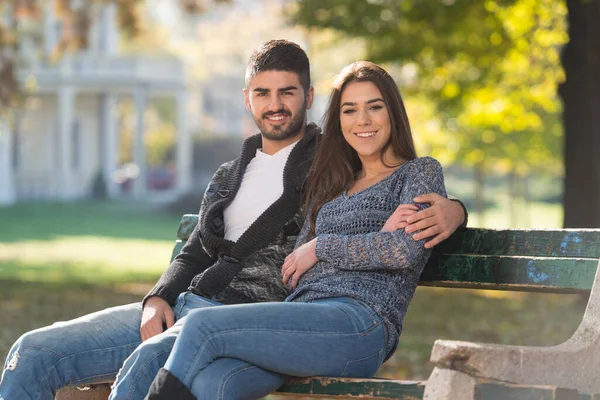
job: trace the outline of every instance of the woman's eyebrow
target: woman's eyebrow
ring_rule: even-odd
[[[366,104],[370,104],[381,101],[382,103],[384,100],[380,98],[375,98],[370,100],[369,99],[366,103]],[[354,106],[357,104],[354,102],[344,102],[341,106],[341,107],[348,106]]]

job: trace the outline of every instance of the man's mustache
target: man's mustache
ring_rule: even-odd
[[[277,114],[281,114],[289,116],[291,116],[291,112],[288,111],[283,109],[279,109],[281,110],[271,112],[267,112],[262,115],[263,120],[264,119],[270,116]]]

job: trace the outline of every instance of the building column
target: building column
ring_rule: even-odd
[[[100,132],[101,154],[101,159],[100,164],[108,198],[116,198],[120,193],[120,188],[114,179],[114,175],[118,168],[119,141],[118,130],[118,122],[116,114],[117,98],[115,94],[107,93],[100,96],[101,108],[101,128]]]
[[[16,200],[15,196],[14,177],[12,154],[12,133],[10,129],[10,125],[8,121],[0,118],[0,206],[12,205]]]
[[[133,150],[133,160],[138,169],[138,174],[133,183],[133,192],[134,196],[139,197],[144,196],[147,192],[147,175],[146,154],[144,140],[144,132],[145,128],[144,123],[144,115],[148,101],[148,91],[146,87],[140,87],[135,90],[134,98],[136,113],[136,126]]]
[[[57,198],[65,200],[69,200],[74,198],[76,194],[74,183],[73,169],[72,164],[73,149],[72,130],[73,132],[75,89],[71,86],[64,86],[59,89],[58,98],[58,133],[57,142],[58,160],[57,167],[58,189]]]
[[[188,101],[187,91],[181,89],[176,96],[176,128],[177,136],[176,159],[177,190],[179,194],[186,194],[191,188],[192,161],[193,147],[190,131],[188,123],[187,106],[187,99]]]

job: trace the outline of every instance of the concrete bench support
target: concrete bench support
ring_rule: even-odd
[[[488,379],[524,385],[554,385],[565,388],[575,389],[583,393],[600,393],[600,267],[596,272],[595,278],[586,310],[580,326],[569,340],[556,346],[546,347],[512,346],[441,340],[435,342],[430,360],[437,366],[426,385],[425,398],[433,400],[457,398],[450,395],[460,388],[464,393],[466,376]]]

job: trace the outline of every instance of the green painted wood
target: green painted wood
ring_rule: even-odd
[[[198,215],[194,214],[184,214],[180,222],[177,233],[177,237],[182,240],[187,240],[190,236],[193,230],[196,226],[198,222]]]
[[[600,230],[504,230],[472,229],[468,228],[460,231],[436,248],[421,278],[421,284],[431,286],[510,290],[556,292],[577,292],[590,291],[600,255]],[[187,214],[182,217],[177,236],[182,240],[186,240],[198,222],[198,215]]]
[[[432,286],[473,288],[487,288],[509,290],[556,292],[568,292],[587,291],[591,289],[598,264],[598,259],[523,257],[487,256],[467,255],[444,255],[434,254],[430,260],[421,277],[421,284]]]
[[[548,386],[534,386],[514,385],[503,383],[479,383],[475,386],[474,397],[475,400],[588,400],[592,397],[587,394],[580,394],[577,390],[560,388]]]
[[[317,396],[328,397],[359,398],[364,399],[394,399],[411,400],[422,399],[426,382],[388,380],[380,379],[359,379],[317,377],[315,378],[296,379],[278,389],[276,394],[288,394]]]
[[[480,254],[491,255],[581,258],[600,258],[600,229],[590,229],[534,230],[518,229],[502,230],[467,228],[458,231],[448,239],[436,247],[435,253],[442,254]],[[177,235],[179,239],[186,240],[192,232],[198,221],[198,216],[193,214],[186,214],[182,218]]]
[[[561,257],[592,258],[600,259],[600,229],[592,229],[528,230],[522,229],[501,230],[468,228],[458,231],[445,241],[436,247],[435,252],[445,254],[476,254],[516,256]]]
[[[181,248],[185,245],[186,241],[182,240],[176,240],[175,245],[173,249],[171,257],[171,261],[178,255],[181,250]]]

